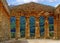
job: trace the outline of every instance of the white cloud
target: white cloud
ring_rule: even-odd
[[[38,2],[38,0],[24,0],[24,3],[31,2]]]
[[[15,0],[19,3],[21,3],[21,2],[25,3],[32,2],[38,2],[38,1],[42,2],[46,0]]]
[[[55,5],[55,7],[59,6],[59,3]]]
[[[54,2],[58,0],[56,0],[49,0],[49,2]]]
[[[31,2],[33,1],[31,0],[24,0],[24,3]]]
[[[21,0],[16,0],[17,2],[21,2]]]
[[[33,0],[33,2],[38,2],[38,0]]]
[[[9,2],[8,5],[11,5]]]
[[[55,5],[56,8],[58,5]]]
[[[16,0],[16,3],[21,4],[25,3],[24,2],[23,0]]]
[[[40,0],[42,2],[46,0]]]

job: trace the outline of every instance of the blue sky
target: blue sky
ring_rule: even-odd
[[[57,6],[60,4],[60,0],[7,0],[9,6],[10,5],[17,5],[26,3],[33,2],[39,3],[52,6],[56,7]]]

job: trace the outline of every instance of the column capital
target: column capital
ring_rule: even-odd
[[[20,18],[20,16],[15,16],[16,18]]]
[[[28,22],[30,17],[25,17],[27,21],[28,19]]]
[[[45,20],[48,20],[48,17],[45,17]]]
[[[34,18],[37,20],[39,20],[39,17]]]
[[[16,16],[16,21],[20,21],[20,16]]]

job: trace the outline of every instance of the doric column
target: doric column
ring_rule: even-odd
[[[20,38],[20,17],[16,17],[16,39]]]
[[[40,31],[39,22],[39,18],[36,18],[35,21],[36,21],[35,24],[35,38],[40,38]]]
[[[44,38],[49,38],[49,26],[48,17],[46,17],[45,20],[45,27],[44,25],[45,29],[45,34]]]
[[[26,24],[25,35],[26,38],[30,38],[30,29],[29,24],[30,26],[29,21],[29,17],[26,17]]]
[[[55,16],[54,21],[54,35],[53,39],[57,39],[57,22],[58,20]]]

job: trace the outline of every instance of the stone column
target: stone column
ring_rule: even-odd
[[[19,39],[20,37],[20,17],[16,17],[16,39]]]
[[[35,28],[36,26],[35,31],[35,38],[40,38],[40,29],[39,22],[39,18],[37,18],[35,19],[36,23],[35,21]]]
[[[49,26],[48,17],[46,17],[45,20],[45,34],[44,38],[49,38]]]
[[[29,21],[29,17],[26,17],[26,25],[25,34],[25,38],[30,38],[30,29],[29,24],[30,26]]]
[[[54,21],[54,35],[53,39],[57,39],[57,20],[58,20],[55,16]]]

